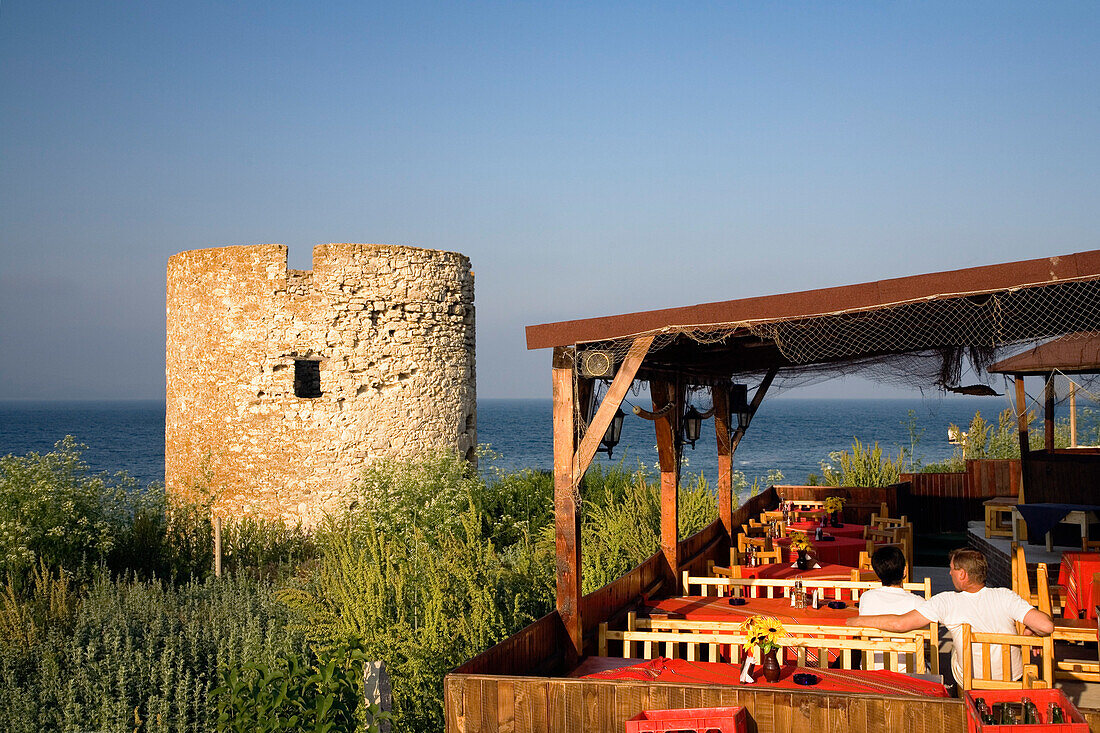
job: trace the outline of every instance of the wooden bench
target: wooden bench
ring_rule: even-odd
[[[609,642],[621,643],[621,658],[653,659],[655,655],[697,661],[721,662],[721,647],[728,646],[730,663],[741,663],[744,645],[749,641],[739,622],[705,621],[690,621],[675,619],[640,619],[632,611],[627,618],[627,630],[611,630],[606,623],[599,624],[599,656],[610,656]],[[853,669],[854,650],[866,654],[882,653],[885,668],[897,671],[903,658],[914,674],[925,674],[928,670],[926,647],[930,643],[927,629],[903,633],[889,632],[863,627],[783,624],[788,636],[778,639],[778,647],[794,649],[798,666],[806,667],[812,659],[809,652],[815,651],[819,666],[826,667],[833,651],[841,669]],[[759,660],[762,656],[758,648],[754,656]]]

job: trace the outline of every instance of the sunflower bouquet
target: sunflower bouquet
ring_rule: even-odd
[[[764,654],[780,649],[779,639],[788,635],[781,622],[776,617],[758,616],[752,616],[742,623],[740,631],[748,637],[744,645],[744,650],[751,653],[754,647],[759,646]]]
[[[845,503],[845,499],[838,496],[830,496],[824,499],[824,510],[829,513],[833,513],[841,511]]]
[[[815,549],[805,533],[798,531],[792,531],[790,534],[790,549],[799,552],[809,552]]]

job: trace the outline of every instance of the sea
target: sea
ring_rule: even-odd
[[[888,453],[895,456],[902,447],[924,465],[949,458],[955,448],[948,443],[948,426],[955,423],[965,430],[976,411],[992,422],[1008,405],[1005,398],[952,396],[919,398],[867,399],[817,399],[782,397],[764,401],[734,455],[734,469],[743,472],[749,483],[780,471],[783,483],[802,484],[812,472],[819,475],[833,453],[850,448],[855,438],[869,446],[877,442]],[[114,402],[0,402],[0,456],[48,452],[64,437],[71,434],[83,447],[83,458],[93,472],[126,472],[143,484],[164,481],[164,403],[157,401],[122,401]],[[485,399],[478,402],[478,439],[489,451],[479,465],[484,472],[552,469],[552,407],[550,399]],[[620,442],[610,456],[600,452],[595,460],[605,465],[621,464],[630,469],[655,467],[656,453],[653,423],[627,413]],[[707,420],[696,447],[684,446],[682,471],[685,476],[703,474],[713,486],[717,479],[717,459],[713,420]]]

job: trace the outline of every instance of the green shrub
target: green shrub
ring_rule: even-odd
[[[364,726],[362,705],[365,652],[357,641],[352,640],[336,647],[319,658],[314,655],[289,654],[273,664],[249,661],[240,667],[224,666],[219,671],[221,685],[210,692],[216,698],[218,730],[235,733],[287,732],[350,733]]]
[[[841,451],[830,454],[830,463],[822,463],[822,479],[824,485],[833,486],[878,487],[891,485],[898,482],[906,462],[904,449],[900,449],[896,459],[884,454],[877,441],[872,448],[867,448],[855,437],[850,451]]]
[[[526,530],[503,526],[481,512],[478,505],[498,507],[516,518],[524,514],[518,492],[498,492],[497,499],[459,455],[445,453],[428,456],[422,461],[374,467],[366,474],[359,503],[344,516],[332,518],[316,531],[317,562],[309,576],[278,595],[294,611],[298,627],[322,652],[350,636],[360,639],[369,658],[385,661],[393,687],[394,728],[398,731],[440,730],[443,724],[442,679],[448,671],[549,610],[554,580],[546,563],[540,560]],[[499,551],[490,537],[518,537],[515,543]]]
[[[136,508],[143,499],[135,481],[123,473],[112,477],[90,474],[87,465],[81,460],[79,447],[70,435],[56,444],[54,451],[45,454],[31,453],[24,457],[10,455],[0,458],[0,573],[26,572],[41,560],[51,568],[62,567],[74,572],[86,564],[106,560],[116,546],[119,536],[126,533]]]
[[[72,618],[46,619],[31,646],[0,638],[0,715],[8,732],[105,730],[178,731],[208,731],[214,729],[215,709],[210,694],[219,665],[240,667],[249,661],[273,665],[280,657],[307,651],[302,636],[287,628],[287,609],[272,598],[271,584],[241,576],[187,582],[179,587],[136,579],[113,580],[104,572],[98,572]]]

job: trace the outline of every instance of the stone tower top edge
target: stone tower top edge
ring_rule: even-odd
[[[288,272],[288,248],[285,244],[264,244],[232,245],[186,250],[172,255],[168,260],[169,269],[187,263],[241,262],[246,260],[256,263],[262,262],[268,266],[281,266],[283,273]],[[313,268],[336,257],[345,257],[356,252],[380,251],[397,255],[401,253],[418,254],[429,258],[456,261],[468,267],[470,263],[468,256],[458,252],[404,245],[365,243],[327,243],[313,246]]]

